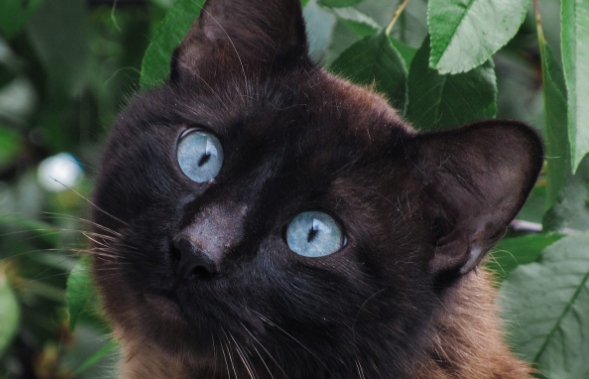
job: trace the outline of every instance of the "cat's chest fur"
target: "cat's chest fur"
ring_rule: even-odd
[[[254,354],[267,354],[265,361],[250,361],[250,367],[244,366],[239,353],[229,347],[217,346],[219,357],[223,360],[215,366],[209,366],[210,362],[199,362],[195,356],[193,366],[186,364],[190,357],[186,357],[186,361],[177,357],[169,357],[159,347],[142,343],[140,338],[121,335],[129,343],[124,346],[124,353],[128,358],[121,366],[120,377],[124,379],[159,378],[192,379],[198,378],[215,379],[240,378],[340,378],[345,379],[382,378],[409,379],[453,379],[457,378],[472,379],[514,379],[531,378],[529,366],[515,358],[503,342],[503,336],[495,314],[496,310],[493,302],[495,293],[489,289],[489,278],[487,273],[481,271],[478,276],[470,278],[467,282],[472,286],[472,290],[457,295],[457,304],[450,310],[441,311],[437,316],[437,321],[428,337],[429,341],[423,355],[414,361],[408,362],[407,372],[401,375],[388,376],[380,371],[387,364],[377,364],[362,357],[350,362],[329,362],[329,354],[319,354],[314,357],[318,362],[302,364],[298,367],[285,365],[284,369],[289,372],[267,368],[275,363],[271,353],[263,350],[261,345]],[[248,348],[244,348],[244,354],[248,354]]]
[[[140,95],[116,122],[106,151],[94,198],[97,239],[94,272],[108,314],[123,348],[121,379],[158,378],[300,378],[494,378],[530,378],[530,368],[511,354],[504,343],[494,303],[494,291],[488,273],[477,267],[524,203],[543,162],[541,142],[531,128],[513,121],[486,121],[452,131],[419,134],[406,124],[381,96],[328,74],[309,59],[299,1],[293,0],[210,0],[173,57],[170,77],[165,86]]]

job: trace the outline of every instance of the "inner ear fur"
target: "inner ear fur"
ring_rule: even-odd
[[[432,240],[435,245],[435,253],[430,262],[430,269],[434,275],[446,272],[466,273],[472,270],[503,235],[507,227],[524,204],[537,179],[543,163],[543,147],[540,137],[533,129],[519,122],[493,120],[474,124],[454,130],[421,134],[416,137],[418,145],[415,172],[423,186],[422,199],[424,217],[432,224]]]
[[[307,57],[308,52],[305,27],[300,0],[208,0],[201,11],[201,15],[195,22],[173,55],[171,78],[178,78],[184,73],[190,72],[198,74],[204,61],[237,65],[235,69],[244,69],[248,66],[255,66],[288,62]]]

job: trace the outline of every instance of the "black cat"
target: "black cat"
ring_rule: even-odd
[[[195,24],[174,54],[169,81],[160,88],[141,94],[119,117],[106,150],[95,194],[97,232],[108,235],[95,244],[94,274],[124,352],[120,378],[387,378],[439,378],[500,379],[531,378],[529,366],[517,360],[503,343],[490,277],[483,269],[474,270],[503,233],[528,196],[543,163],[542,145],[534,130],[513,121],[487,121],[446,132],[416,133],[380,95],[331,75],[310,60],[299,0],[209,0]]]

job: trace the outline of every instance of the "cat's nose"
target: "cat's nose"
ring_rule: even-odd
[[[179,254],[176,270],[177,274],[184,280],[188,280],[196,278],[210,277],[218,272],[218,266],[216,261],[208,254],[187,238],[179,237],[173,243]]]

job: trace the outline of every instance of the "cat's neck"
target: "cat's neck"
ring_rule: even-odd
[[[530,368],[524,363],[516,359],[504,344],[500,322],[494,300],[496,292],[493,288],[491,276],[483,270],[466,276],[459,288],[452,294],[449,302],[439,309],[434,318],[435,324],[431,326],[432,333],[429,344],[419,358],[412,365],[412,370],[406,379],[452,379],[456,378],[473,379],[523,379],[532,378]],[[171,357],[164,353],[157,347],[138,341],[125,339],[125,335],[121,334],[124,358],[121,365],[119,379],[193,379],[197,378],[216,379],[229,379],[229,374],[221,370],[212,378],[209,370],[201,374],[187,361],[196,359]],[[267,372],[265,367],[253,367],[254,377],[263,378]],[[247,378],[251,376],[246,370],[240,375],[240,367],[234,368],[237,376]],[[350,372],[349,378],[363,378],[362,374],[355,370]]]

